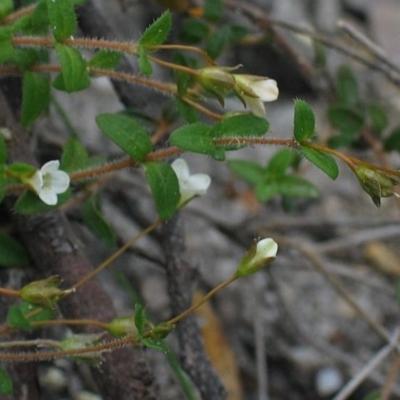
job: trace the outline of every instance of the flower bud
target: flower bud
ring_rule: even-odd
[[[131,316],[118,317],[112,320],[107,326],[107,331],[115,337],[122,337],[127,335],[131,335],[138,336],[138,330],[135,323],[135,319],[134,315]]]
[[[235,88],[235,79],[231,73],[229,72],[231,69],[220,67],[207,67],[199,70],[199,74],[196,79],[206,91],[214,95],[223,107],[224,103],[223,96],[230,91]]]
[[[93,347],[99,344],[101,340],[105,333],[96,333],[94,334],[83,334],[73,335],[62,341],[59,344],[60,349],[64,351],[71,351],[84,349],[89,347]],[[78,361],[84,361],[92,365],[98,364],[102,361],[102,357],[101,352],[95,350],[94,352],[78,354],[70,357]]]
[[[70,290],[63,290],[58,288],[61,282],[61,280],[57,276],[53,276],[42,280],[32,282],[26,285],[19,291],[19,295],[21,299],[29,303],[40,306],[45,308],[54,309],[56,302],[64,297],[72,291]]]
[[[237,96],[242,101],[244,105],[249,107],[254,114],[261,117],[265,116],[265,111],[263,102],[267,102],[274,101],[278,98],[279,92],[276,81],[265,77],[242,74],[233,74],[236,84],[234,89]]]
[[[369,194],[372,200],[377,207],[380,207],[382,197],[390,197],[395,194],[394,187],[398,185],[399,181],[391,177],[387,174],[379,171],[374,170],[366,166],[361,165],[357,165],[354,171],[358,179],[361,186],[366,193]]]
[[[256,272],[275,259],[278,249],[278,245],[273,239],[269,238],[265,238],[252,245],[246,254],[243,258],[236,272],[237,275],[241,277],[246,276],[252,274]]]

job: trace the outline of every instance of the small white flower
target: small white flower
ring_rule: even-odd
[[[43,202],[49,205],[53,205],[57,204],[57,194],[63,193],[68,189],[70,182],[69,176],[66,172],[59,170],[60,161],[54,160],[46,163],[30,177],[24,182],[31,187]]]
[[[274,101],[278,98],[279,92],[276,81],[265,77],[241,74],[235,74],[234,77],[236,82],[236,86],[235,90],[238,96],[251,110],[255,115],[263,117],[265,113],[263,102],[269,102]]]
[[[258,242],[256,246],[256,253],[252,260],[251,259],[251,264],[265,263],[269,261],[271,259],[276,258],[276,255],[278,250],[278,246],[276,242],[272,239],[270,238],[266,238],[259,241]]]
[[[178,206],[180,208],[196,196],[200,196],[206,194],[207,190],[211,183],[211,178],[206,174],[195,174],[191,175],[187,164],[185,160],[181,158],[177,158],[171,165],[178,179],[179,184],[179,188],[181,196]]]
[[[246,276],[252,274],[256,272],[275,259],[277,254],[278,249],[278,245],[273,239],[269,238],[265,238],[252,245],[249,250],[243,258],[237,270],[237,274],[240,276]]]

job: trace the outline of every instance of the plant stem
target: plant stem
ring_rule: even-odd
[[[73,285],[71,289],[77,289],[95,276],[106,268],[138,240],[152,231],[156,228],[162,223],[162,219],[157,219],[157,220],[137,235],[132,238],[102,263],[94,270],[79,281]]]
[[[218,292],[227,286],[235,281],[241,277],[235,273],[234,275],[214,288],[209,292],[199,301],[188,309],[183,312],[182,313],[166,322],[166,324],[174,325],[181,320],[190,314],[203,304]]]

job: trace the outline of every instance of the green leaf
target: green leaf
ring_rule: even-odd
[[[217,148],[210,133],[210,126],[198,122],[191,124],[185,125],[181,127],[176,130],[170,135],[169,142],[174,145],[184,150],[199,153],[207,154],[212,156],[217,152]]]
[[[200,42],[208,36],[210,32],[210,28],[206,21],[196,18],[187,18],[183,20],[182,27],[179,34],[179,40],[187,44],[196,44]]]
[[[361,112],[357,110],[352,107],[337,105],[338,106],[330,106],[328,109],[328,118],[332,126],[338,129],[342,132],[347,133],[356,133],[360,131],[364,124],[364,117]]]
[[[306,198],[314,198],[318,197],[319,193],[316,187],[310,182],[296,175],[285,175],[278,178],[272,178],[259,182],[256,187],[256,193],[257,199],[261,202],[265,202],[278,195],[284,197],[299,198],[297,197]]]
[[[223,1],[221,0],[205,0],[204,7],[204,17],[208,19],[214,21],[218,20],[222,17],[223,13]]]
[[[289,149],[282,149],[273,155],[270,160],[266,169],[267,172],[271,175],[277,176],[281,176],[285,174],[287,169],[293,165],[296,160],[296,154],[293,150]]]
[[[61,65],[62,73],[56,77],[53,83],[53,86],[58,89],[69,93],[85,89],[90,85],[90,78],[87,69],[86,63],[77,49],[57,43],[54,45]]]
[[[139,51],[139,63],[140,73],[147,76],[151,75],[153,70],[152,65],[148,58],[147,51],[144,46],[139,45],[138,49]]]
[[[47,0],[40,0],[37,4],[32,14],[31,23],[31,34],[43,34],[47,33],[49,25],[50,25],[47,8]]]
[[[142,161],[152,150],[153,146],[149,137],[145,130],[134,120],[126,116],[115,114],[101,114],[96,117],[96,122],[102,132],[130,156],[138,161]]]
[[[152,191],[157,212],[161,219],[166,220],[170,219],[175,213],[180,197],[179,183],[176,175],[171,166],[165,163],[159,162],[149,162],[144,165],[146,178]]]
[[[332,148],[346,147],[350,147],[356,142],[358,138],[356,134],[357,133],[340,133],[330,137],[328,140],[328,146]]]
[[[394,128],[384,142],[384,150],[387,151],[396,151],[400,152],[400,126]]]
[[[147,348],[149,348],[160,351],[164,352],[168,350],[168,348],[164,341],[160,340],[161,339],[147,338],[143,337],[141,341]]]
[[[134,322],[140,336],[143,334],[146,327],[146,320],[147,320],[143,306],[139,303],[135,305],[135,307]]]
[[[7,28],[0,28],[0,63],[2,63],[10,60],[13,56],[15,50],[12,44],[12,32]]]
[[[205,49],[207,53],[211,58],[216,59],[221,54],[224,49],[231,41],[231,31],[229,26],[224,26],[216,31],[213,35],[211,35],[206,44],[206,49]]]
[[[67,141],[63,147],[63,152],[61,157],[60,168],[62,170],[68,172],[81,170],[87,168],[90,163],[89,157],[86,148],[77,140],[73,138],[67,140]]]
[[[294,137],[296,141],[300,143],[307,140],[311,139],[314,135],[315,131],[315,119],[313,111],[309,105],[305,101],[301,100],[295,100],[294,121]]]
[[[108,223],[104,218],[101,212],[100,201],[100,197],[96,195],[88,198],[83,204],[82,209],[82,213],[83,221],[93,234],[103,242],[109,248],[115,247],[116,239],[114,232]]]
[[[240,137],[260,137],[267,133],[269,126],[268,121],[263,118],[250,114],[239,114],[223,119],[215,124],[210,131],[211,136],[215,138],[215,139],[229,137],[235,138]]]
[[[260,165],[251,161],[238,159],[236,160],[231,160],[227,161],[227,166],[234,174],[238,176],[242,179],[252,184],[256,184],[263,179],[265,173],[265,169]]]
[[[33,175],[33,174],[36,170],[37,169],[33,166],[29,164],[16,162],[17,163],[10,164],[7,168],[7,170],[11,173],[8,175],[15,177],[20,180],[19,177],[24,177]]]
[[[384,108],[378,105],[374,104],[369,104],[367,108],[372,129],[377,133],[380,134],[387,126],[389,121],[388,120],[387,114]]]
[[[48,76],[42,75],[34,72],[26,71],[23,77],[23,94],[21,116],[21,120],[22,126],[26,128],[32,124],[43,112],[47,110],[50,102],[50,81]]]
[[[30,191],[24,192],[18,199],[14,206],[15,211],[20,214],[29,215],[46,212],[54,210],[58,208],[63,204],[71,197],[72,193],[69,188],[67,191],[63,193],[58,195],[58,201],[56,205],[48,205],[43,202],[36,194]]]
[[[358,106],[360,103],[360,98],[358,84],[356,79],[351,68],[345,65],[346,66],[342,66],[338,69],[336,83],[336,92],[339,102],[343,105],[354,106]]]
[[[118,65],[123,55],[122,52],[101,50],[96,52],[94,56],[87,62],[88,67],[100,68],[105,69],[115,69]]]
[[[13,1],[11,0],[2,0],[0,3],[0,19],[1,19],[5,17],[12,12],[14,8]]]
[[[0,367],[0,394],[7,395],[12,395],[13,391],[13,384],[11,379],[9,375],[4,368]]]
[[[178,108],[179,111],[182,116],[187,122],[192,123],[196,122],[198,119],[197,111],[194,107],[178,98],[176,98],[176,101]]]
[[[5,164],[7,160],[7,148],[4,137],[1,131],[1,127],[0,130],[0,166],[3,164]],[[3,172],[2,170],[1,172]]]
[[[69,38],[75,34],[77,26],[76,16],[73,4],[70,0],[47,0],[47,4],[48,16],[51,28],[52,28],[54,36],[58,42]]]
[[[13,327],[26,329],[31,328],[31,322],[36,322],[41,321],[53,319],[52,318],[55,313],[51,310],[40,307],[24,301],[19,304],[11,306],[8,311],[7,318],[7,323]]]
[[[17,65],[22,69],[26,70],[35,63],[41,61],[47,62],[47,60],[43,60],[45,54],[48,54],[46,50],[39,50],[30,48],[26,48],[22,49],[15,49],[14,53],[12,57],[11,61]]]
[[[17,241],[8,235],[4,233],[0,232],[0,266],[11,267],[18,267],[25,266],[29,264],[29,257],[27,252],[24,247]]]
[[[171,29],[172,23],[172,16],[170,12],[166,11],[146,29],[141,38],[139,42],[140,46],[154,46],[162,44],[166,39]]]
[[[338,177],[339,171],[336,161],[332,156],[323,152],[319,151],[303,146],[302,145],[301,150],[304,157],[313,164],[326,174],[332,179],[334,180]]]

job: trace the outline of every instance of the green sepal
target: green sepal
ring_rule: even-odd
[[[102,132],[126,153],[131,157],[138,161],[142,161],[152,150],[153,146],[147,133],[134,119],[118,114],[109,114],[101,114],[96,117],[96,122]]]
[[[16,267],[27,266],[29,263],[29,256],[24,246],[14,239],[8,235],[0,231],[0,266],[7,267]]]
[[[169,34],[172,24],[172,16],[170,12],[166,11],[147,28],[144,32],[139,42],[139,45],[144,46],[154,46],[162,44],[166,39]]]
[[[75,34],[77,27],[77,23],[76,16],[73,3],[71,0],[47,0],[47,9],[49,21],[53,31],[54,36],[58,42],[69,38]]]
[[[35,72],[25,71],[23,77],[23,92],[21,116],[21,120],[22,126],[26,128],[32,124],[42,113],[48,109],[50,102],[50,89],[51,87],[49,77]]]
[[[335,180],[339,174],[339,170],[335,159],[330,155],[321,151],[319,151],[303,146],[302,145],[301,150],[302,155],[309,161],[317,167],[332,179]]]
[[[144,164],[146,179],[151,189],[154,199],[157,212],[159,216],[162,220],[167,220],[171,218],[176,211],[180,198],[180,194],[178,178],[170,165],[162,162],[149,162]]]
[[[55,47],[61,66],[62,72],[56,78],[52,84],[55,88],[69,93],[85,89],[90,86],[91,81],[88,72],[86,63],[81,54],[77,49],[59,43],[55,43]]]
[[[315,130],[315,117],[313,111],[309,105],[305,101],[301,100],[295,100],[294,117],[294,137],[296,141],[300,143],[304,141],[309,140],[314,136]]]

